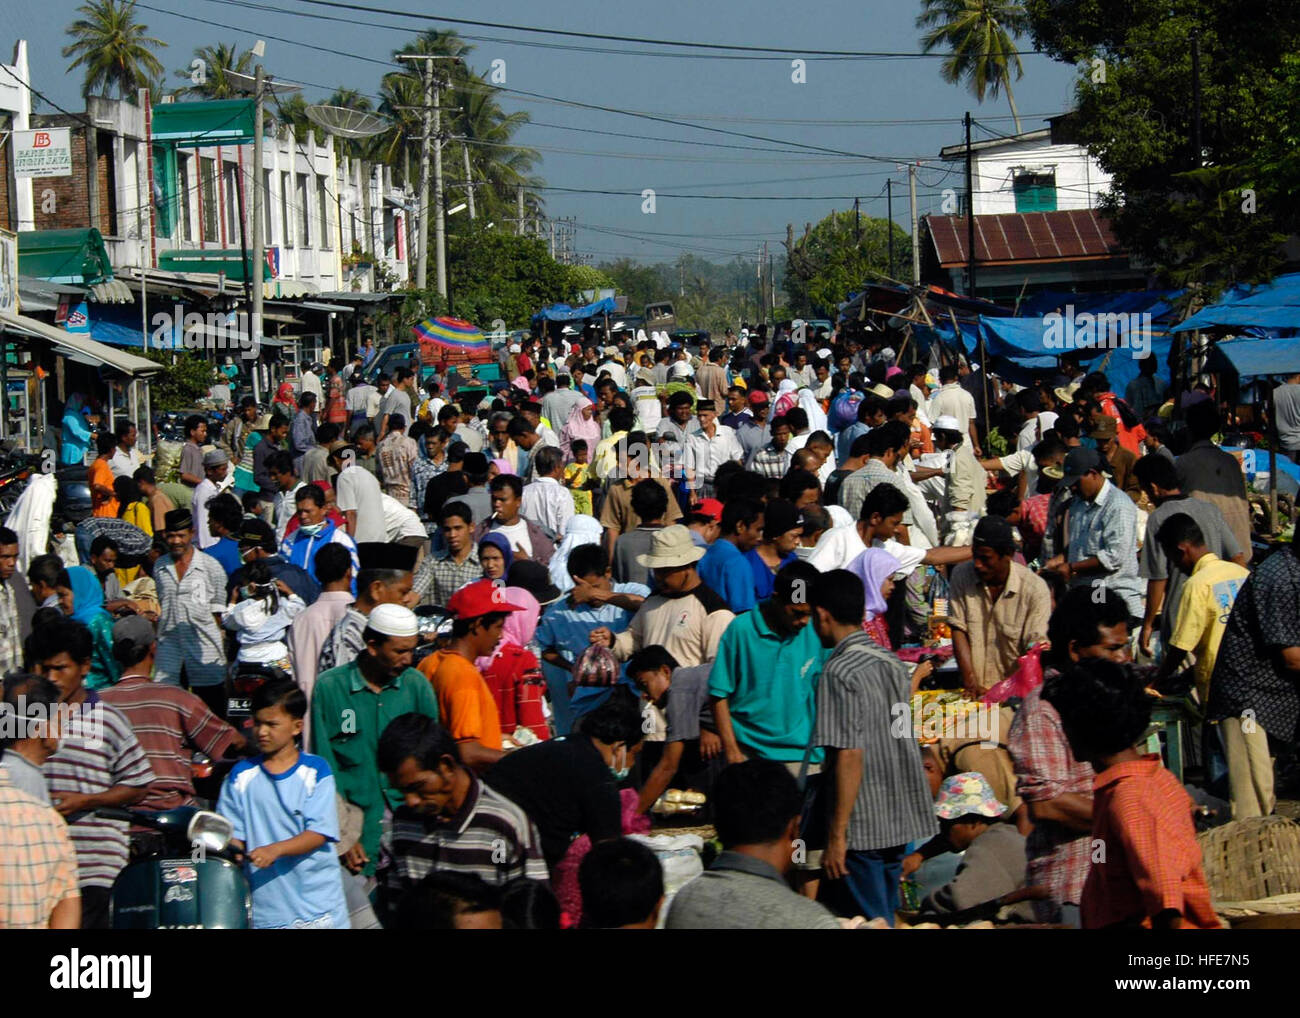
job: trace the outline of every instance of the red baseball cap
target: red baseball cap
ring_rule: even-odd
[[[769,397],[767,393],[761,390],[752,390],[747,397],[750,404],[763,404],[769,402]]]
[[[485,579],[468,584],[454,593],[447,603],[447,609],[459,619],[471,619],[492,613],[517,611],[523,609],[507,600],[505,588],[497,585],[491,580]]]
[[[691,512],[708,516],[715,522],[720,522],[723,509],[722,503],[718,500],[714,498],[706,498],[691,506]]]

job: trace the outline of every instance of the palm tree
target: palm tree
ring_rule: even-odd
[[[1028,30],[1028,18],[1022,3],[1011,0],[922,0],[924,9],[916,20],[916,28],[929,30],[922,36],[923,52],[928,53],[942,46],[951,51],[941,64],[942,78],[951,83],[965,81],[976,98],[982,102],[987,94],[996,98],[1000,90],[1005,90],[1018,135],[1022,128],[1011,88],[1012,71],[1018,80],[1024,72],[1013,39]]]
[[[81,17],[68,26],[66,33],[75,40],[63,48],[62,56],[75,58],[69,66],[69,71],[84,67],[82,95],[89,96],[96,92],[111,93],[115,88],[119,98],[126,98],[142,87],[147,87],[164,74],[164,67],[152,51],[167,44],[163,41],[146,35],[147,27],[136,20],[134,0],[90,0],[78,8]]]
[[[215,46],[211,45],[195,48],[194,59],[202,62],[202,81],[194,84],[192,66],[175,71],[177,77],[192,82],[189,86],[179,90],[178,94],[189,97],[212,99],[228,99],[243,96],[249,91],[245,86],[237,84],[229,77],[228,72],[253,74],[253,54],[249,51],[239,52],[236,45],[220,43]]]

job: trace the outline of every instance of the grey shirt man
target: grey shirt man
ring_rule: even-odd
[[[26,793],[46,806],[51,805],[42,768],[34,764],[10,748],[5,751],[3,757],[0,761],[0,766],[5,768],[15,787]]]
[[[1161,613],[1160,634],[1162,643],[1167,644],[1176,623],[1176,612],[1187,577],[1180,569],[1172,566],[1156,538],[1161,527],[1171,516],[1182,513],[1191,517],[1204,534],[1208,550],[1226,562],[1239,554],[1242,550],[1234,534],[1215,505],[1195,497],[1180,495],[1165,500],[1148,515],[1143,545],[1139,555],[1139,572],[1144,580],[1167,580]]]
[[[722,929],[741,930],[764,929],[840,929],[839,921],[824,906],[793,891],[779,872],[767,862],[738,852],[723,851],[707,871],[684,885],[673,899],[665,923],[665,929]]]

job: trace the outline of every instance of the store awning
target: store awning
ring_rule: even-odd
[[[158,268],[178,273],[209,274],[213,276],[224,273],[228,282],[242,282],[246,277],[246,265],[251,265],[251,256],[246,260],[241,249],[208,248],[204,249],[174,249],[159,252],[157,258]],[[269,265],[263,264],[261,277],[265,280],[272,276]]]
[[[87,294],[89,300],[93,302],[119,304],[134,303],[134,295],[128,286],[120,280],[110,280],[90,287]]]
[[[318,289],[314,284],[292,279],[283,278],[264,281],[264,299],[276,299],[295,298],[314,295],[318,293]]]
[[[20,231],[18,235],[18,254],[20,274],[59,283],[92,285],[113,279],[113,270],[101,233],[95,229],[68,229],[59,230]]]
[[[70,333],[41,321],[23,315],[0,312],[0,325],[7,329],[50,342],[60,354],[82,363],[110,368],[131,377],[150,375],[164,371],[166,366],[96,341],[87,336]]]
[[[196,146],[250,142],[254,140],[255,109],[253,100],[248,98],[159,104],[152,107],[151,135],[154,142],[168,141],[180,146]]]

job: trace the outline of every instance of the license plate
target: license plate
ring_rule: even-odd
[[[247,716],[250,714],[251,702],[251,698],[229,697],[227,703],[227,716]]]

